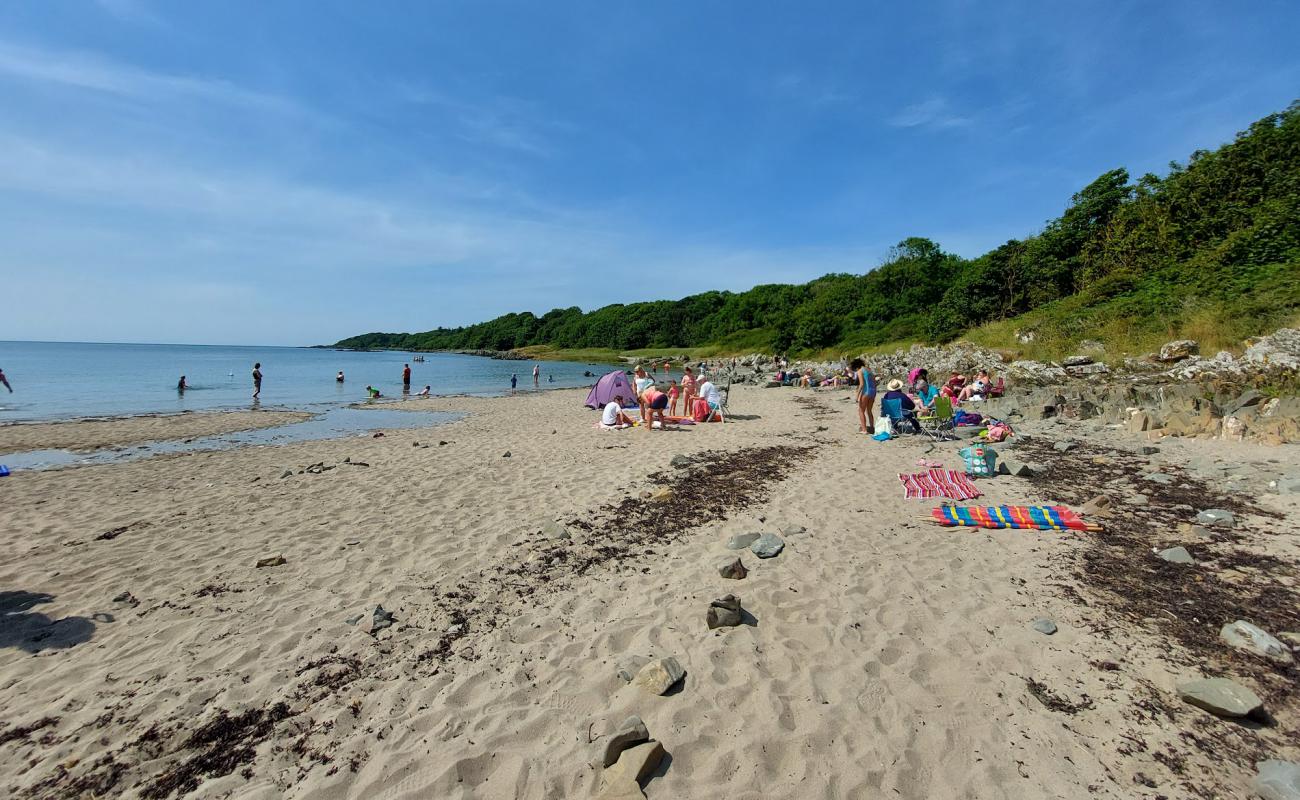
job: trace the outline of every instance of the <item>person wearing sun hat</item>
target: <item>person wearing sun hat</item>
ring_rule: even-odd
[[[910,396],[903,391],[904,384],[902,380],[894,378],[886,386],[887,390],[882,399],[882,403],[897,398],[900,402],[904,420],[910,421],[914,428],[920,429],[915,419],[916,404]]]

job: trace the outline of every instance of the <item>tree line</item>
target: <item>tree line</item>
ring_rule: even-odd
[[[1123,315],[1151,325],[1174,325],[1191,297],[1261,321],[1300,307],[1300,100],[1285,111],[1262,118],[1218,150],[1194,152],[1185,164],[1172,163],[1165,177],[1147,174],[1133,181],[1124,168],[1107,171],[1073,196],[1064,212],[1034,235],[1008,242],[974,259],[960,258],[925,238],[906,238],[875,268],[863,274],[830,274],[800,285],[767,284],[740,293],[711,291],[675,300],[612,305],[586,312],[574,306],[537,316],[530,312],[511,313],[480,324],[415,333],[370,333],[341,340],[336,347],[426,350],[505,350],[533,345],[622,350],[703,346],[740,339],[752,348],[778,352],[866,347],[901,341],[945,342],[984,322],[1003,320],[1037,310],[1084,325]]]

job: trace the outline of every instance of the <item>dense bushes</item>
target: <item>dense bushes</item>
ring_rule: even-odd
[[[345,339],[337,346],[418,349],[506,349],[542,344],[562,348],[632,349],[704,346],[727,340],[762,344],[775,351],[865,348],[897,341],[945,341],[979,325],[1029,314],[1025,324],[1052,324],[1068,339],[1091,335],[1089,329],[1136,315],[1123,328],[1173,329],[1210,307],[1226,318],[1238,312],[1253,314],[1258,326],[1300,305],[1300,103],[1263,119],[1216,151],[1194,153],[1186,166],[1173,164],[1164,179],[1149,174],[1132,183],[1123,168],[1106,172],[1074,196],[1064,213],[1037,234],[968,260],[943,252],[937,243],[916,237],[902,241],[877,268],[863,275],[833,274],[802,285],[761,285],[743,293],[707,292],[677,300],[609,306],[586,313],[575,307],[551,310],[540,318],[529,312],[509,314],[478,325],[413,334],[374,333]],[[1250,329],[1250,320],[1236,320],[1236,327]]]

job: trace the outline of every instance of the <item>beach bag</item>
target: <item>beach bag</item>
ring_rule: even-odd
[[[883,434],[890,436],[894,434],[892,420],[883,414],[876,419],[875,426],[875,435]]]
[[[707,401],[702,398],[696,398],[693,405],[692,418],[696,423],[703,423],[710,417],[710,409]]]
[[[958,426],[972,426],[981,424],[985,418],[981,415],[974,412],[959,410],[954,417],[954,424]]]
[[[996,473],[996,452],[992,447],[974,446],[969,446],[961,449],[959,453],[966,465],[966,474],[977,477],[993,477]]]

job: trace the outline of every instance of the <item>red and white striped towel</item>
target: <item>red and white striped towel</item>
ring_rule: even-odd
[[[899,478],[903,485],[906,499],[943,497],[963,501],[980,497],[982,493],[965,473],[955,470],[931,469],[926,472],[911,475],[899,474]]]

